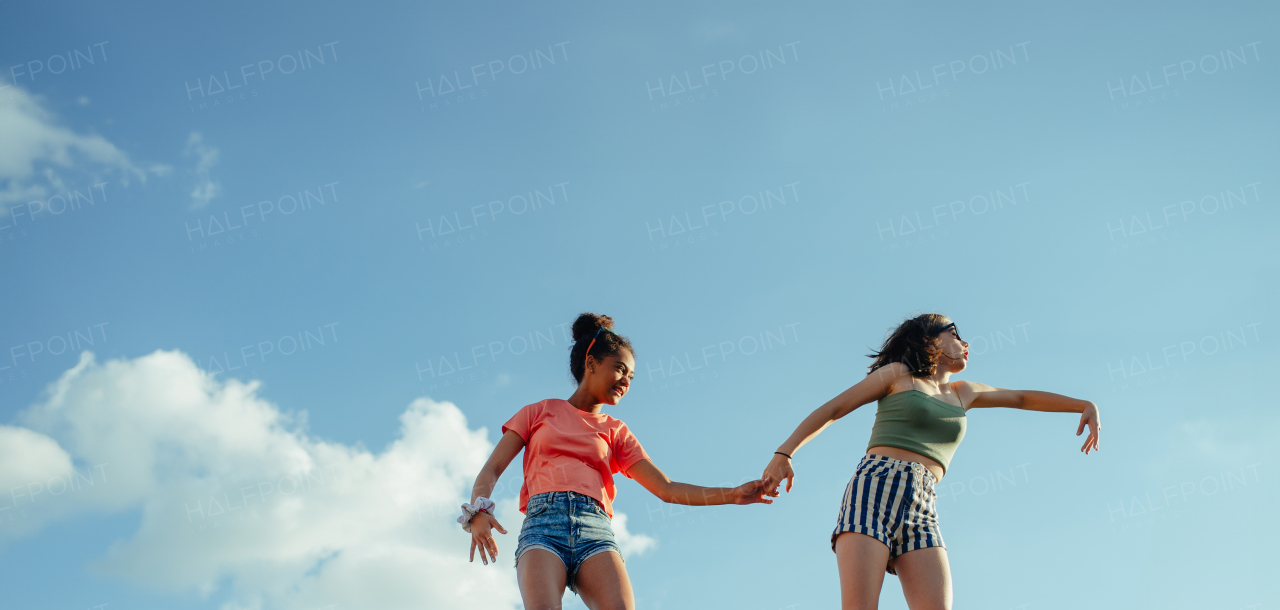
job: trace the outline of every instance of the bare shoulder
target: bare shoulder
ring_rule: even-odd
[[[882,396],[912,389],[911,375],[910,370],[904,363],[894,362],[884,366],[869,374],[867,378],[880,390]]]
[[[828,409],[827,415],[832,419],[839,419],[861,406],[878,400],[889,394],[893,385],[899,380],[905,378],[907,371],[906,367],[900,363],[891,363],[868,373],[866,377],[856,383],[825,404],[821,408]]]
[[[959,380],[952,382],[956,388],[962,391],[967,391],[975,394],[983,392],[988,392],[997,390],[997,388],[980,382],[965,380]]]
[[[980,382],[963,380],[952,381],[953,385],[964,402],[966,410],[973,408],[1008,407],[1017,407],[1020,401],[1017,391],[992,386]]]

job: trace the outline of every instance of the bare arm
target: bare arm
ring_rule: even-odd
[[[977,382],[961,381],[962,387],[968,390],[970,395],[966,408],[982,408],[1003,407],[1034,411],[1083,413],[1093,403],[1054,393],[1031,390],[1017,390],[998,388]]]
[[[772,503],[772,501],[764,497],[764,481],[756,480],[735,488],[713,487],[704,487],[673,481],[649,459],[642,459],[628,470],[627,474],[660,499],[669,503],[699,506],[731,504]]]
[[[503,435],[478,475],[474,484],[470,503],[474,504],[479,496],[489,497],[502,473],[512,460],[525,446],[525,440],[515,432],[508,430]],[[480,548],[482,561],[486,566],[491,561],[496,561],[498,550],[490,530],[495,529],[503,534],[507,533],[493,515],[482,512],[476,514],[471,521],[471,532],[472,538],[470,556],[473,562],[476,549]]]
[[[909,374],[907,367],[900,363],[891,363],[867,375],[864,379],[814,410],[801,422],[777,451],[790,455],[819,434],[829,425],[863,405],[879,399],[887,394],[892,383],[896,378]],[[786,456],[775,454],[766,468],[763,477],[767,484],[772,485],[772,495],[776,495],[776,486],[786,479],[788,493],[794,481],[794,473]]]
[[[1099,438],[1100,430],[1100,413],[1095,403],[1055,393],[1031,390],[1014,390],[994,387],[982,383],[963,381],[961,387],[969,393],[968,408],[981,408],[1004,407],[1031,411],[1065,413],[1082,413],[1076,435],[1078,436],[1088,427],[1090,432],[1081,450],[1088,454],[1090,450],[1100,450]]]
[[[525,443],[524,439],[514,431],[508,430],[504,434],[495,447],[489,458],[478,474],[474,484],[471,499],[473,504],[479,496],[489,497],[501,475],[512,461],[524,447]]]

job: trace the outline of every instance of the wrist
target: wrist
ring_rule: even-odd
[[[471,532],[471,523],[480,512],[493,516],[491,512],[496,507],[493,501],[482,496],[475,498],[476,505],[468,504],[463,504],[462,507],[463,514],[457,520],[467,532]]]

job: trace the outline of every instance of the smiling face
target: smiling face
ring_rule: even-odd
[[[938,366],[954,374],[964,370],[967,364],[969,343],[962,340],[953,325],[936,337],[934,344],[940,351],[938,359]]]
[[[582,383],[588,394],[598,404],[616,405],[629,390],[631,380],[634,376],[635,365],[633,356],[630,350],[624,348],[614,354],[597,361],[592,355],[587,358],[587,372]]]

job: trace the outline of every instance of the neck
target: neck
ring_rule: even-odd
[[[583,385],[580,384],[574,393],[566,400],[576,408],[582,411],[595,414],[599,414],[603,410],[604,404],[588,394]]]
[[[950,373],[940,373],[930,377],[925,378],[935,382],[936,385],[941,386],[949,384],[949,377]]]
[[[939,386],[941,386],[949,383],[949,379],[951,372],[947,370],[944,370],[942,366],[938,366],[934,375],[924,378],[933,381]]]

